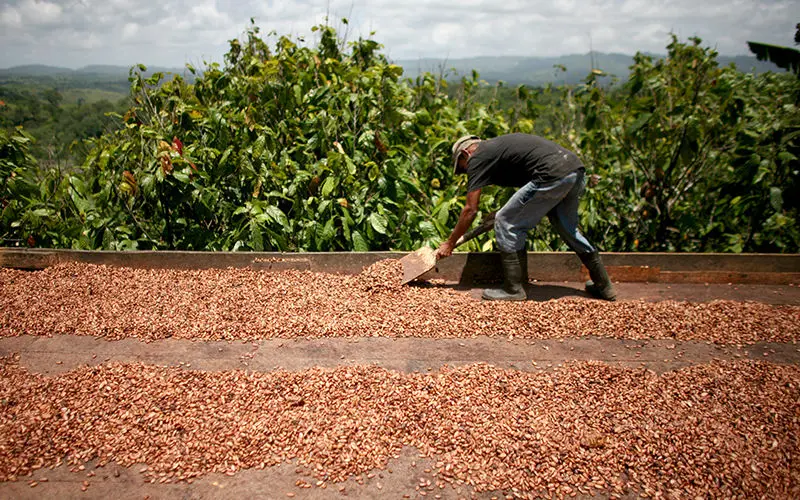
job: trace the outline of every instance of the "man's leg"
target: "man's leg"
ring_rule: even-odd
[[[578,229],[578,204],[585,187],[584,175],[582,171],[567,177],[575,176],[574,183],[571,190],[556,206],[548,215],[552,225],[561,237],[573,251],[577,253],[582,262],[588,268],[591,279],[585,286],[586,291],[596,297],[607,300],[615,300],[616,294],[601,259],[598,251]]]
[[[570,182],[570,190],[548,215],[551,224],[561,238],[565,241],[569,248],[579,255],[594,252],[597,250],[578,229],[579,217],[578,213],[579,201],[585,187],[585,184],[583,172],[576,172],[564,178]]]
[[[504,286],[499,289],[486,289],[483,294],[483,298],[489,300],[524,300],[526,296],[523,284],[528,278],[522,274],[527,270],[527,256],[525,252],[525,246],[529,230],[535,227],[541,219],[545,215],[568,193],[573,183],[569,182],[560,181],[544,187],[538,187],[533,183],[529,183],[519,189],[497,213],[494,226],[498,248],[501,255],[504,274]]]

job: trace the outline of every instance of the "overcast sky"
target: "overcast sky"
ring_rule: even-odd
[[[591,42],[594,51],[632,53],[639,51],[664,53],[670,31],[683,39],[696,35],[725,55],[749,54],[745,41],[750,40],[793,46],[794,25],[800,21],[800,0],[394,0],[0,0],[0,68],[26,64],[44,64],[75,68],[91,64],[182,66],[188,62],[201,66],[204,61],[221,61],[230,39],[241,36],[252,16],[265,34],[274,30],[278,35],[305,36],[311,42],[310,28],[330,15],[331,24],[339,27],[342,16],[350,19],[348,38],[373,36],[392,60],[427,57],[458,58],[480,55],[549,56],[589,52]]]

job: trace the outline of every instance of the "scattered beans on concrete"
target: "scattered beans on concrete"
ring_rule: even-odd
[[[599,492],[687,498],[798,498],[800,488],[800,367],[749,361],[712,362],[659,375],[645,369],[615,367],[597,362],[570,363],[552,372],[523,372],[478,364],[426,373],[405,374],[368,365],[262,373],[239,371],[204,372],[142,364],[110,364],[80,368],[51,378],[27,372],[14,356],[0,358],[0,480],[19,480],[35,470],[66,462],[77,469],[90,459],[100,466],[112,461],[124,466],[147,464],[139,470],[152,482],[177,482],[213,472],[232,474],[244,468],[262,468],[292,460],[312,473],[317,487],[383,468],[408,445],[432,460],[437,482],[472,486],[477,491],[510,491],[516,496],[588,494]]]
[[[90,335],[115,339],[135,337],[146,341],[171,337],[204,340],[253,340],[270,338],[376,336],[401,337],[461,337],[509,335],[525,338],[559,338],[585,336],[638,339],[642,338],[710,341],[725,344],[746,344],[760,341],[787,342],[800,338],[800,306],[776,306],[751,302],[717,301],[707,303],[626,301],[611,303],[582,298],[559,299],[542,302],[479,302],[463,293],[441,286],[400,286],[401,266],[397,260],[384,260],[367,267],[360,275],[339,275],[292,270],[273,272],[248,269],[174,270],[150,270],[75,263],[61,264],[36,272],[0,269],[0,336],[69,334]]]
[[[27,372],[14,357],[0,358],[0,480],[17,480],[36,470],[66,462],[77,467],[89,460],[123,465],[146,464],[142,472],[151,482],[175,482],[214,472],[231,474],[245,468],[262,468],[293,460],[311,470],[319,486],[384,467],[408,445],[434,460],[438,481],[471,485],[478,491],[510,491],[516,496],[636,492],[642,496],[800,498],[800,367],[748,361],[718,361],[658,375],[648,370],[616,367],[594,362],[570,363],[552,372],[522,372],[478,364],[423,374],[405,374],[365,365],[263,373],[240,371],[206,372],[139,364],[115,363],[77,369],[52,378]],[[405,337],[461,337],[509,335],[525,338],[557,338],[594,335],[613,338],[698,340],[729,344],[796,341],[800,333],[800,307],[721,301],[707,303],[626,301],[610,303],[578,298],[518,303],[485,303],[443,286],[400,286],[400,263],[388,260],[373,264],[356,277],[297,271],[268,272],[249,269],[201,270],[150,270],[71,263],[32,273],[0,269],[0,336],[78,334],[117,339],[133,337],[147,341],[171,337],[200,340],[372,336]]]
[[[751,302],[717,301],[706,303],[625,301],[610,303],[582,298],[507,303],[478,301],[463,293],[441,286],[400,286],[401,266],[397,260],[384,260],[367,267],[360,275],[339,275],[292,270],[272,272],[249,269],[175,270],[150,270],[75,263],[61,264],[36,272],[0,269],[0,336],[70,334],[92,335],[112,339],[135,337],[146,341],[171,337],[201,340],[253,340],[271,338],[376,336],[401,337],[438,337],[509,336],[537,339],[594,336],[611,338],[700,340],[726,344],[795,341],[800,335],[800,306],[773,306]]]

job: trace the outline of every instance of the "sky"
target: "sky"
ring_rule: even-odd
[[[317,39],[310,28],[327,20],[349,39],[372,38],[384,46],[383,53],[394,61],[429,57],[455,59],[476,56],[554,56],[598,51],[632,54],[638,51],[664,53],[671,32],[683,40],[695,35],[724,55],[749,54],[745,41],[751,40],[792,47],[796,23],[800,22],[800,0],[403,0],[0,0],[0,69],[29,63],[75,68],[93,64],[131,65],[141,63],[151,66],[181,67],[188,63],[201,67],[211,61],[221,62],[231,39],[241,37],[253,17],[264,35],[274,31],[278,36],[303,37],[307,44]],[[341,18],[348,18],[348,26],[342,25]]]

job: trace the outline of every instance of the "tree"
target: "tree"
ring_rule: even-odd
[[[767,60],[774,63],[779,67],[792,72],[800,78],[800,52],[796,49],[788,47],[772,45],[759,42],[747,41],[750,51],[756,55],[759,60]],[[800,22],[796,26],[796,32],[794,38],[796,45],[800,44]]]
[[[254,25],[240,39],[232,40],[224,65],[210,64],[194,82],[157,73],[145,78],[143,65],[131,69],[129,109],[112,117],[119,125],[98,135],[102,121],[76,122],[76,128],[96,136],[88,141],[79,168],[64,169],[25,160],[32,143],[26,138],[2,138],[16,159],[6,163],[2,237],[44,246],[115,250],[157,249],[310,251],[412,249],[441,242],[456,221],[465,192],[465,178],[453,176],[449,159],[452,140],[469,132],[486,138],[517,131],[537,133],[575,150],[586,164],[588,181],[581,222],[591,239],[607,250],[752,251],[796,252],[800,247],[798,161],[800,79],[785,73],[750,74],[717,65],[716,52],[695,39],[685,44],[673,37],[664,60],[637,53],[628,84],[613,89],[599,84],[603,72],[596,69],[578,86],[550,86],[540,89],[487,87],[476,72],[457,83],[426,73],[411,81],[381,54],[379,43],[366,38],[346,43],[328,26],[316,26],[317,45],[298,45],[289,38],[263,39]],[[535,250],[566,249],[545,222],[531,238]],[[493,210],[508,199],[508,188],[489,188],[481,198],[481,211]],[[470,250],[493,250],[493,237],[487,234],[465,246]]]

